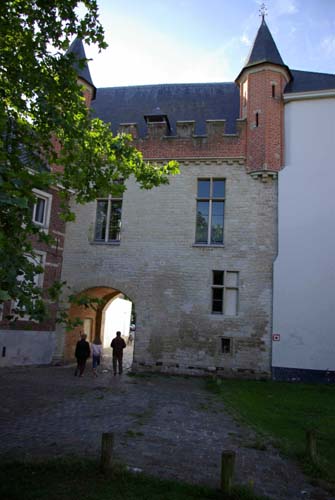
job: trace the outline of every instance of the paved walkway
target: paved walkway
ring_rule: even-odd
[[[256,492],[277,500],[328,500],[333,498],[319,489],[312,487],[294,464],[282,459],[276,450],[269,445],[265,451],[257,449],[257,438],[252,430],[238,425],[225,410],[223,403],[219,402],[214,395],[206,391],[203,379],[193,378],[153,376],[144,377],[114,376],[110,370],[110,358],[105,357],[106,366],[98,378],[93,378],[89,365],[83,378],[73,377],[74,367],[20,367],[0,369],[0,392],[1,396],[0,419],[0,455],[6,458],[28,458],[73,455],[99,457],[101,432],[115,432],[115,453],[117,460],[151,474],[219,487],[221,450],[233,449],[237,452],[236,482],[245,484],[252,481]]]

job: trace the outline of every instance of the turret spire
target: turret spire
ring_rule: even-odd
[[[75,60],[73,66],[77,73],[78,77],[85,81],[93,90],[93,100],[95,97],[96,92],[96,88],[94,85],[92,80],[87,62],[87,59],[82,39],[78,37],[71,43],[67,53],[74,55]],[[85,61],[83,65],[82,61]]]
[[[245,67],[259,63],[263,63],[265,62],[285,66],[269,29],[265,21],[265,17],[266,13],[264,9],[260,10],[261,14],[262,20],[260,27],[258,31],[251,50],[246,62]]]

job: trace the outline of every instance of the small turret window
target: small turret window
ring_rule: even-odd
[[[258,127],[259,125],[259,114],[257,111],[255,114],[255,127]]]
[[[272,85],[272,97],[275,98],[276,94],[276,87],[273,83]]]

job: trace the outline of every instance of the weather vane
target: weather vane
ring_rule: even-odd
[[[266,3],[262,3],[260,7],[259,13],[260,11],[260,16],[262,17],[262,21],[264,21],[265,16],[267,15],[267,8],[265,4]]]

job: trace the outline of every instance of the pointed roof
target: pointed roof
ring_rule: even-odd
[[[262,21],[247,59],[245,64],[238,76],[236,82],[240,77],[243,71],[248,68],[256,65],[261,64],[267,63],[276,65],[281,66],[287,70],[291,77],[290,71],[283,61],[263,16],[262,17]]]
[[[256,36],[252,47],[244,67],[247,67],[258,63],[265,62],[285,66],[269,29],[266,23],[264,17]]]
[[[75,61],[73,65],[74,68],[77,72],[78,76],[86,82],[93,87],[93,100],[95,97],[96,92],[96,88],[94,85],[92,80],[87,62],[87,59],[82,39],[77,37],[71,44],[68,50],[67,49],[67,54],[73,54],[75,57]],[[84,64],[79,62],[85,60]]]

